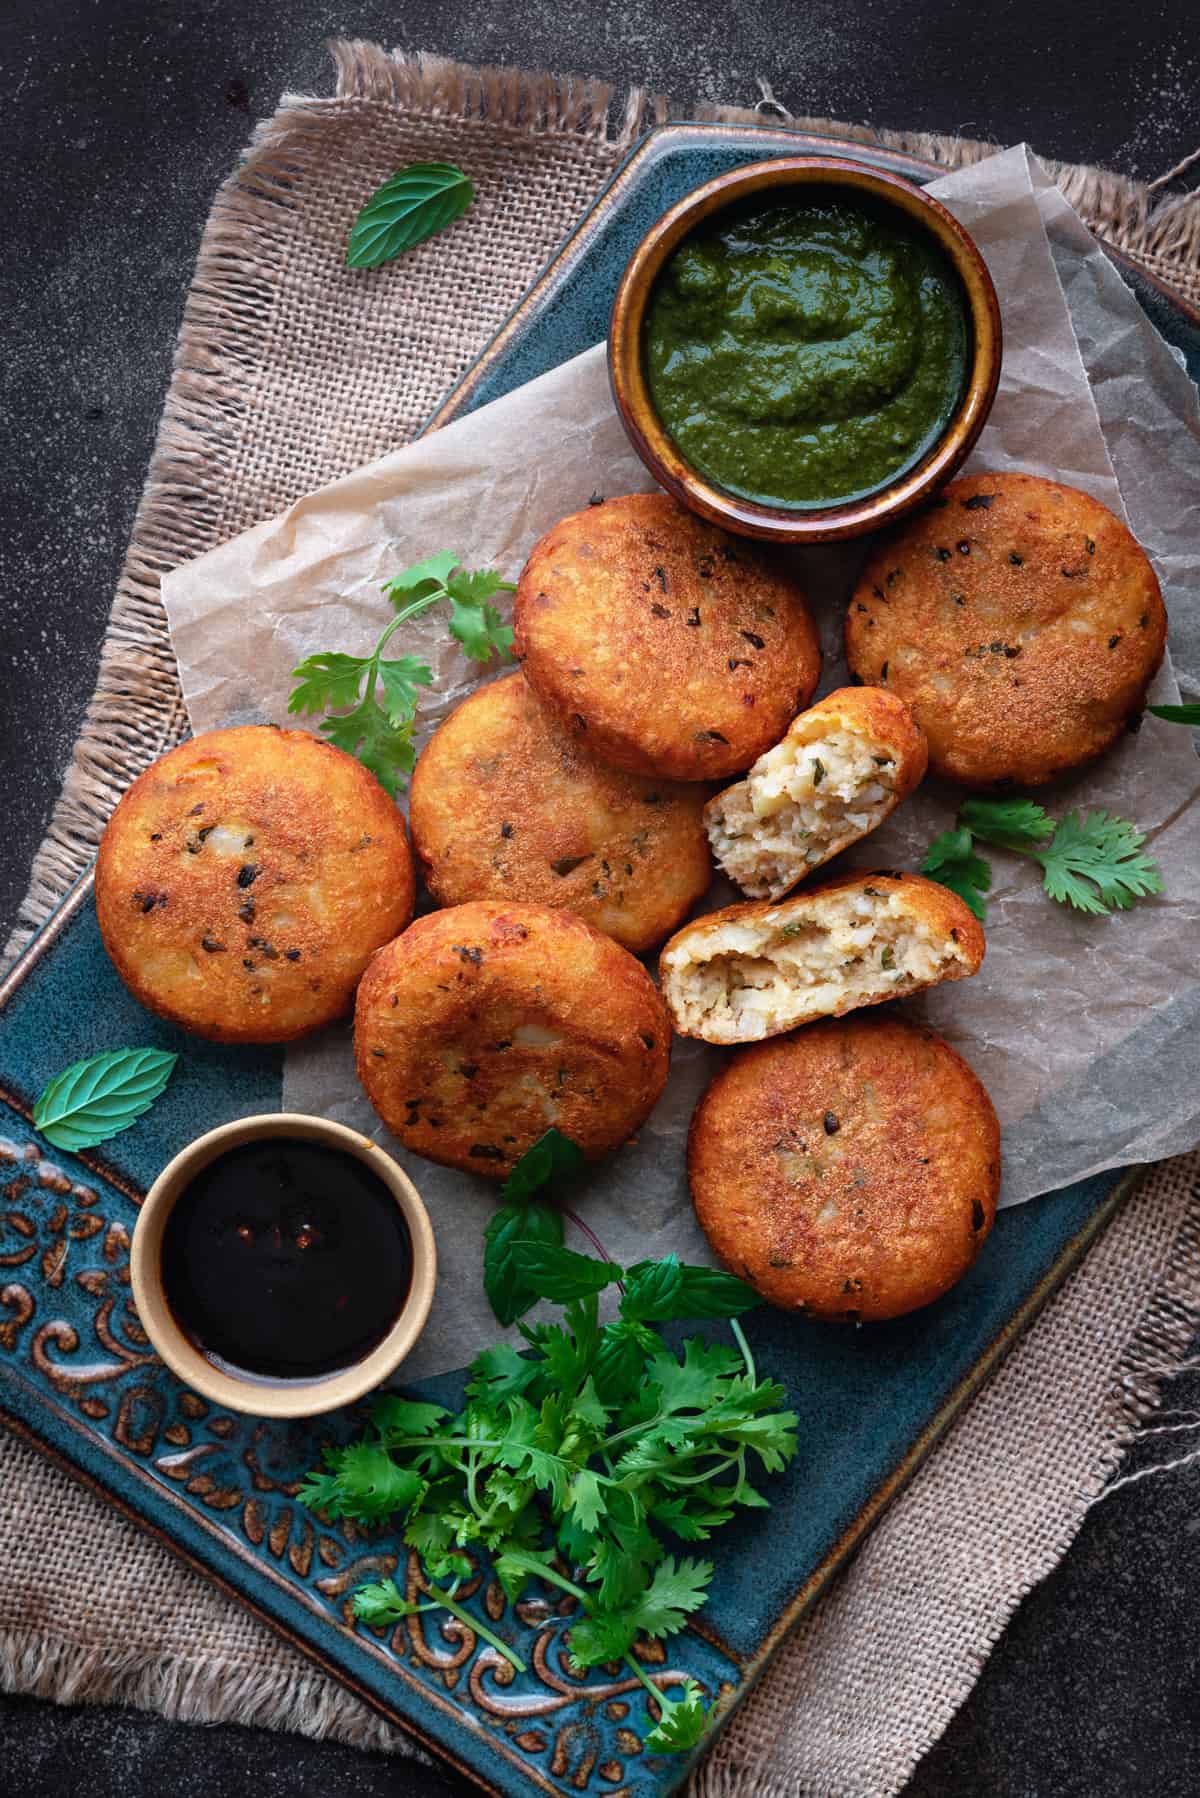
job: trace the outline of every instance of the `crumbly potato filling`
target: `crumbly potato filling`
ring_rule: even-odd
[[[726,874],[751,898],[779,898],[807,873],[878,826],[894,803],[897,761],[887,746],[861,733],[839,727],[806,744],[790,736],[757,760],[747,777],[712,801],[706,811],[706,825],[715,857]]]
[[[870,886],[815,896],[802,913],[792,907],[745,921],[731,920],[709,931],[693,930],[663,959],[664,991],[679,1026],[710,1041],[754,1041],[816,1017],[835,1015],[936,982],[965,957],[958,945],[909,912],[902,893],[875,891]]]

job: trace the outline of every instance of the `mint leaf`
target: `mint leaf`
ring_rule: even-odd
[[[99,1145],[130,1127],[150,1109],[167,1085],[178,1060],[177,1053],[151,1048],[120,1048],[73,1063],[46,1084],[34,1105],[33,1125],[52,1145],[72,1153]]]
[[[467,209],[475,196],[471,180],[456,166],[443,163],[414,163],[396,172],[373,193],[359,213],[348,237],[346,267],[375,269],[436,234],[458,219]]]
[[[519,1275],[538,1297],[560,1304],[598,1292],[620,1278],[621,1270],[615,1264],[601,1261],[549,1243],[526,1240],[515,1244],[511,1252]]]
[[[547,1186],[560,1186],[576,1178],[587,1164],[579,1146],[555,1127],[550,1127],[519,1159],[501,1188],[501,1199],[511,1204],[526,1199]]]
[[[536,1283],[516,1259],[516,1250],[522,1245],[557,1247],[564,1240],[562,1215],[552,1206],[539,1203],[503,1205],[494,1212],[485,1229],[484,1248],[484,1288],[494,1313],[503,1325],[512,1325],[543,1296]]]
[[[679,1264],[673,1254],[659,1261],[638,1263],[626,1272],[626,1291],[620,1307],[622,1317],[636,1321],[648,1322],[738,1316],[754,1308],[762,1301],[747,1283],[721,1270]]]

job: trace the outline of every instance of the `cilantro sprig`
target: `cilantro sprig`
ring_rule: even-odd
[[[1056,823],[1039,805],[1026,799],[972,798],[961,804],[955,828],[934,839],[921,864],[921,872],[956,892],[982,921],[986,916],[986,895],[992,883],[991,865],[975,851],[976,840],[1029,858],[1041,865],[1044,889],[1051,899],[1097,917],[1132,907],[1139,899],[1164,890],[1161,870],[1143,851],[1145,836],[1130,822],[1101,810],[1082,812],[1072,810]]]
[[[423,1561],[429,1589],[411,1600],[389,1579],[363,1586],[353,1597],[357,1617],[373,1628],[440,1605],[462,1618],[521,1672],[525,1667],[508,1643],[461,1605],[460,1590],[482,1554],[513,1603],[537,1580],[575,1599],[566,1645],[577,1671],[621,1659],[645,1687],[659,1715],[645,1746],[662,1753],[689,1750],[704,1736],[708,1713],[703,1691],[693,1679],[674,1694],[646,1673],[633,1651],[638,1638],[675,1635],[705,1602],[714,1567],[672,1545],[704,1542],[742,1508],[767,1506],[756,1479],[782,1470],[796,1451],[797,1419],[778,1384],[760,1377],[737,1316],[759,1301],[745,1283],[716,1269],[685,1266],[672,1256],[627,1267],[563,1248],[559,1208],[533,1196],[571,1176],[583,1163],[576,1146],[553,1131],[518,1164],[506,1187],[508,1218],[489,1237],[496,1309],[520,1316],[541,1298],[562,1306],[562,1321],[518,1324],[525,1348],[500,1342],[472,1363],[461,1411],[387,1395],[377,1401],[362,1439],[325,1452],[325,1467],[309,1475],[297,1496],[323,1515],[373,1525],[398,1516],[404,1541]],[[676,1352],[655,1325],[695,1317],[729,1318],[733,1345],[688,1338]],[[621,1289],[617,1316],[600,1324],[598,1292],[617,1282]]]
[[[451,602],[448,629],[471,659],[484,663],[511,650],[512,632],[490,601],[499,593],[516,591],[494,569],[465,570],[458,552],[442,551],[402,571],[382,587],[397,613],[384,628],[370,656],[357,657],[338,652],[322,652],[306,658],[291,673],[296,684],[287,705],[290,714],[327,713],[319,728],[336,746],[357,757],[376,777],[394,799],[415,765],[414,720],[420,687],[433,684],[430,667],[408,654],[384,659],[384,649],[402,624],[444,600]]]

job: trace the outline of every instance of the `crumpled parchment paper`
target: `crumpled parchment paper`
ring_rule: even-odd
[[[986,961],[979,975],[908,1002],[962,1050],[989,1088],[1004,1127],[1004,1204],[1015,1204],[1094,1172],[1184,1151],[1200,1133],[1200,901],[1200,768],[1189,731],[1149,719],[1101,762],[1042,796],[1055,816],[1075,805],[1106,808],[1136,820],[1164,871],[1165,894],[1108,920],[1081,917],[1047,900],[1033,865],[995,851]],[[293,665],[320,648],[366,653],[389,613],[378,589],[391,572],[440,548],[458,548],[469,565],[496,565],[514,578],[535,538],[598,491],[614,495],[653,485],[629,446],[610,399],[601,345],[511,395],[303,499],[283,514],[165,577],[163,589],[190,719],[196,732],[247,719],[284,719]],[[1192,384],[1041,166],[1020,146],[938,180],[931,189],[970,229],[989,263],[1002,308],[1006,352],[997,402],[969,467],[1040,473],[1084,488],[1127,518],[1159,571],[1187,689],[1200,686],[1200,417]],[[591,1175],[577,1202],[618,1261],[675,1251],[684,1259],[710,1259],[691,1212],[682,1158],[689,1115],[723,1052],[677,1041],[667,1093],[638,1138]],[[498,1332],[480,1287],[482,1229],[495,1190],[489,1184],[396,1151],[422,1190],[437,1232],[441,1274],[430,1326],[404,1371],[412,1378],[459,1366]],[[288,1049],[283,1104],[337,1118],[388,1140],[356,1082],[347,1025]],[[865,549],[852,545],[798,553],[827,654],[821,692],[845,680],[841,627],[847,593]],[[848,863],[915,867],[929,841],[951,823],[958,795],[929,782]],[[430,662],[437,685],[421,698],[420,741],[479,678],[433,612],[407,627],[402,648]],[[1167,665],[1152,696],[1171,700],[1179,691]],[[705,908],[731,895],[717,882]]]

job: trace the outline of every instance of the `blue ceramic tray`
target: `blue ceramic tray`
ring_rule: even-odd
[[[295,1504],[295,1487],[326,1439],[354,1431],[353,1413],[299,1426],[222,1414],[182,1386],[151,1353],[129,1302],[128,1246],[140,1195],[166,1160],[205,1127],[280,1105],[281,1059],[277,1050],[231,1050],[186,1039],[142,1010],[118,982],[98,939],[89,877],[78,886],[0,990],[0,1417],[264,1618],[335,1677],[488,1789],[516,1798],[538,1791],[650,1798],[673,1788],[687,1764],[643,1750],[649,1715],[641,1686],[618,1674],[570,1675],[561,1639],[570,1619],[559,1607],[509,1606],[483,1569],[468,1599],[517,1647],[531,1669],[523,1677],[471,1633],[418,1616],[387,1632],[368,1632],[349,1615],[348,1595],[361,1578],[391,1571],[415,1581],[392,1539],[325,1527]],[[1133,1173],[1089,1181],[1002,1215],[975,1270],[941,1303],[907,1320],[861,1332],[801,1327],[776,1313],[751,1319],[759,1364],[784,1381],[801,1419],[799,1458],[788,1474],[772,1482],[772,1508],[724,1532],[712,1600],[699,1623],[646,1663],[666,1687],[694,1675],[730,1713],[781,1640],[1131,1189]],[[601,338],[622,265],[650,220],[691,186],[742,161],[831,144],[775,129],[680,124],[656,131],[637,149],[496,340],[436,415],[436,424],[508,391]],[[31,1099],[63,1063],[126,1042],[186,1049],[179,1073],[155,1111],[97,1155],[45,1154],[29,1123]],[[1157,324],[1200,373],[1200,323],[1166,291],[1130,271],[1130,281]],[[837,150],[926,180],[936,171],[904,158],[839,144]],[[454,1374],[419,1389],[445,1402],[458,1394]]]

